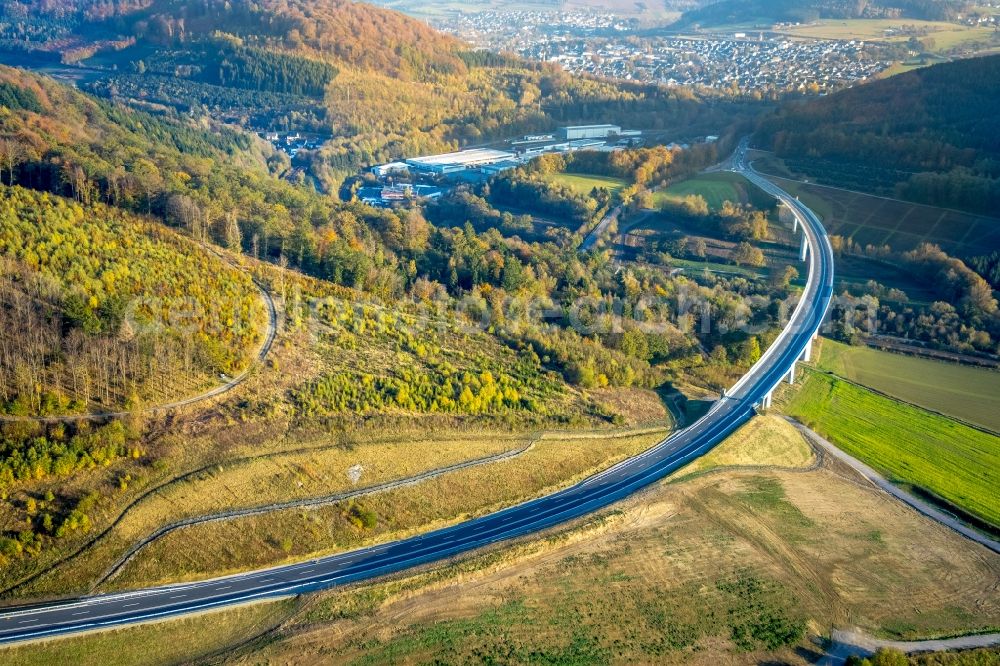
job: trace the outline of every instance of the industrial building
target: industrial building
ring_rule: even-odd
[[[451,153],[407,159],[406,164],[415,170],[419,171],[443,174],[452,173],[514,159],[516,155],[510,152],[488,149],[471,149]]]
[[[558,133],[559,137],[564,140],[591,139],[605,139],[610,136],[621,134],[621,126],[606,124],[599,125],[591,125],[569,126],[559,128]]]
[[[486,176],[492,176],[517,168],[522,163],[517,160],[505,160],[503,161],[494,163],[487,165],[483,165],[480,170]]]
[[[593,139],[577,139],[569,142],[568,150],[572,151],[592,149],[596,149],[597,147],[606,145],[605,140]]]
[[[375,176],[380,178],[395,174],[406,174],[408,171],[408,165],[403,162],[391,162],[383,165],[377,165],[371,168],[371,171]]]

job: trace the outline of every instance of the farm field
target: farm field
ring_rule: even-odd
[[[822,218],[825,227],[830,233],[850,238],[860,245],[889,245],[896,251],[909,250],[924,242],[934,243],[950,254],[960,257],[983,254],[1000,248],[1000,219],[868,195],[862,193],[778,178],[778,184],[791,193],[798,196]],[[759,165],[764,172],[777,173],[766,161]]]
[[[1000,432],[1000,372],[993,370],[892,353],[866,347],[851,346],[823,338],[817,365],[822,369],[909,402]]]
[[[804,664],[818,656],[808,635],[848,623],[879,636],[906,639],[988,630],[1000,624],[1000,600],[996,596],[1000,559],[868,488],[859,486],[825,465],[819,466],[801,435],[781,418],[772,415],[759,417],[732,436],[705,459],[707,466],[687,467],[668,480],[604,513],[541,537],[480,553],[450,565],[308,597],[264,640],[231,647],[218,660],[231,664],[286,663],[480,663],[493,659],[504,662],[587,663],[749,664],[769,662]],[[228,612],[0,650],[0,659],[14,664],[81,663],[84,649],[105,659],[122,641],[174,636],[183,644],[185,634],[229,623]]]
[[[799,386],[784,389],[780,408],[833,442],[851,455],[867,463],[894,481],[918,486],[994,525],[1000,526],[1000,497],[995,490],[1000,484],[1000,438],[919,408],[884,397],[829,375],[807,369]]]
[[[878,78],[887,78],[892,76],[928,66],[949,61],[946,57],[940,56],[933,54],[922,54],[903,61],[895,62],[888,68],[879,73]]]
[[[686,196],[698,195],[703,197],[711,210],[719,210],[725,201],[743,204],[752,203],[761,208],[769,207],[772,201],[768,196],[752,185],[741,176],[731,173],[722,172],[704,174],[672,184],[664,190],[656,191],[653,196],[653,205],[658,208],[666,202],[676,202]]]
[[[822,19],[808,24],[784,29],[780,32],[793,36],[817,39],[835,39],[842,40],[859,39],[892,43],[907,41],[910,36],[901,34],[887,34],[886,31],[897,29],[904,25],[926,31],[926,35],[935,41],[930,51],[941,52],[964,46],[990,42],[993,32],[990,28],[965,26],[943,21],[932,21],[912,19]]]
[[[624,188],[627,184],[625,180],[612,177],[585,174],[567,173],[556,173],[546,176],[549,181],[565,186],[581,194],[588,194],[595,188],[605,188],[614,193]]]

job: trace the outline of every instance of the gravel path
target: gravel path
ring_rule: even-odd
[[[917,641],[898,641],[877,639],[855,630],[833,630],[832,635],[832,644],[818,664],[826,666],[839,666],[845,663],[847,658],[853,655],[862,656],[871,656],[877,649],[885,647],[897,649],[905,653],[935,652],[951,650],[962,650],[1000,645],[1000,633],[982,634],[965,636],[948,639],[936,639]]]

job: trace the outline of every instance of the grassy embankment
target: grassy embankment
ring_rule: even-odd
[[[0,649],[0,658],[6,666],[28,666],[56,664],[141,664],[145,666],[164,666],[195,661],[243,643],[278,625],[295,611],[299,603],[293,600],[280,600],[238,607],[219,612],[199,614],[183,618],[32,644],[22,644]]]
[[[1000,372],[992,370],[885,352],[867,347],[855,347],[824,338],[818,360],[819,368],[897,398],[995,431],[1000,431]]]
[[[105,537],[99,539],[80,556],[61,565],[19,593],[25,595],[82,591],[97,581],[120,555],[162,526],[184,518],[207,515],[216,512],[334,494],[410,476],[434,469],[523,447],[530,441],[527,437],[497,435],[490,438],[450,435],[427,440],[416,433],[413,440],[376,441],[326,445],[303,442],[311,447],[291,452],[274,452],[234,459],[165,485],[135,502]],[[360,474],[356,485],[349,477],[349,469],[360,465]]]
[[[1000,499],[996,490],[1000,485],[1000,438],[983,432],[917,407],[882,396],[827,374],[806,369],[799,386],[782,394],[781,409],[809,426],[847,452],[872,466],[894,481],[917,486],[994,525],[1000,525]]]
[[[712,471],[691,476],[692,466],[678,472],[673,482],[662,484],[604,514],[540,538],[477,555],[446,567],[308,597],[304,608],[266,638],[228,653],[226,663],[297,663],[476,662],[492,659],[513,662],[549,660],[576,663],[626,662],[751,664],[769,660],[803,665],[815,648],[802,634],[826,633],[828,627],[849,624],[880,635],[906,639],[986,630],[1000,625],[1000,600],[994,595],[1000,561],[911,511],[824,468],[802,471],[813,458],[800,433],[776,416],[764,416],[751,422],[704,459]],[[150,627],[141,627],[0,650],[25,664],[48,663],[67,653],[82,665],[120,653],[122,662],[142,663],[126,646],[142,644]],[[172,627],[195,621],[211,637],[217,622],[226,623],[229,611],[154,627]],[[727,469],[724,465],[755,465],[761,469]]]
[[[139,553],[110,584],[119,588],[165,581],[189,580],[252,567],[268,566],[407,536],[488,512],[553,491],[651,446],[664,435],[660,432],[617,437],[599,434],[555,434],[541,439],[520,457],[460,470],[413,485],[333,505],[307,510],[284,510],[261,515],[198,525],[168,534]],[[373,521],[367,526],[358,525],[355,518],[363,514]]]
[[[655,207],[660,208],[665,202],[678,202],[685,197],[693,195],[702,196],[712,211],[720,210],[725,201],[741,204],[751,203],[763,207],[769,205],[770,201],[765,194],[753,186],[740,175],[726,172],[703,174],[675,183],[666,188],[655,193],[653,201]]]

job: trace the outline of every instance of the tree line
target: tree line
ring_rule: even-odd
[[[57,413],[83,410],[95,402],[106,408],[118,408],[146,397],[171,371],[185,374],[233,372],[245,366],[252,355],[264,312],[255,288],[247,276],[174,233],[107,206],[79,204],[54,196],[17,187],[4,188],[0,200],[0,305],[0,402],[6,411],[21,414]]]

